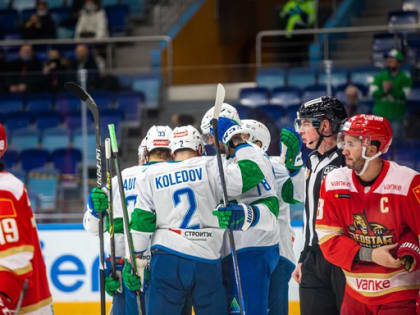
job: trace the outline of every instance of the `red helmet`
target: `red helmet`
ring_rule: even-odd
[[[6,151],[7,149],[7,143],[6,132],[1,123],[0,124],[0,159]]]
[[[367,145],[371,143],[371,141],[377,141],[380,143],[379,150],[383,155],[387,152],[392,141],[392,130],[391,126],[389,122],[386,118],[374,115],[360,114],[352,117],[348,119],[342,127],[342,131],[344,135],[348,135],[357,137],[362,140],[362,145]]]

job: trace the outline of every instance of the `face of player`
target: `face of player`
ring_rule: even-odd
[[[362,156],[362,144],[361,140],[356,137],[352,136],[345,135],[344,137],[343,150],[343,154],[345,158],[346,166],[356,171],[356,172],[360,172],[363,168],[365,160]]]
[[[302,120],[301,124],[299,128],[298,132],[302,138],[302,141],[308,149],[315,150],[319,137],[319,135],[316,130],[313,126],[311,120]]]

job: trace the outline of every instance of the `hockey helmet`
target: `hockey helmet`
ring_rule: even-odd
[[[302,125],[302,120],[311,120],[312,124],[315,129],[319,128],[322,120],[326,119],[330,121],[331,125],[332,133],[337,134],[340,130],[341,125],[347,117],[347,115],[344,104],[334,97],[325,96],[308,101],[302,104],[297,114],[297,118],[295,121],[295,127],[296,131],[299,131]]]
[[[180,149],[190,149],[196,152],[202,144],[202,140],[201,135],[198,130],[194,127],[190,125],[178,127],[173,130],[171,141],[171,150],[173,154]]]
[[[3,156],[7,149],[7,141],[6,132],[2,124],[0,122],[0,159]]]
[[[170,141],[172,134],[172,130],[169,126],[155,125],[148,130],[146,137],[146,148],[148,152],[151,152],[152,150],[160,148],[161,149],[166,149],[170,150]]]
[[[262,123],[258,121],[250,119],[244,119],[246,120],[242,120],[241,125],[243,132],[249,134],[249,142],[256,143],[254,142],[259,141],[262,143],[262,147],[261,147],[264,152],[267,151],[270,145],[271,140],[271,136],[269,131],[267,127]]]
[[[143,138],[138,148],[138,157],[140,158],[144,158],[144,157],[146,153],[146,148],[147,138],[145,138],[147,137]]]
[[[374,115],[361,114],[352,117],[345,122],[342,128],[342,132],[339,138],[339,145],[343,148],[343,143],[344,135],[348,135],[356,137],[360,139],[363,147],[366,147],[371,144],[373,140],[379,142],[379,150],[383,155],[387,152],[391,144],[392,140],[392,130],[391,126],[389,122],[386,118]]]
[[[237,112],[236,108],[231,105],[227,103],[223,103],[221,109],[219,117],[223,117],[231,119],[235,121],[240,125],[241,123],[238,112]],[[205,114],[202,119],[201,124],[201,130],[203,135],[207,135],[210,134],[211,122],[212,118],[213,120],[214,107],[211,107]]]

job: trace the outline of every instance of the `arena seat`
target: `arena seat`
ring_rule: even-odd
[[[420,102],[420,86],[416,85],[415,85],[411,88],[410,92],[407,97],[407,100],[410,101]]]
[[[121,130],[120,126],[123,116],[123,112],[119,109],[109,109],[107,110],[101,110],[100,113],[101,118],[100,122],[101,134],[103,138],[107,137],[109,134],[108,124],[114,124],[116,131],[118,139],[121,134]]]
[[[20,11],[28,10],[29,9],[34,9],[36,6],[36,0],[20,0],[16,1],[16,0],[12,2],[12,5],[13,9]]]
[[[27,21],[32,15],[36,13],[36,9],[35,6],[31,6],[21,10],[19,8],[21,21]]]
[[[5,124],[8,130],[14,132],[19,129],[26,128],[27,128],[31,125],[32,118],[28,113],[22,112],[14,112],[16,113],[11,113],[6,116],[6,122]]]
[[[331,78],[332,86],[336,87],[337,86],[342,84],[346,84],[348,82],[348,78],[349,72],[347,68],[333,68],[331,74]],[[326,84],[326,75],[325,71],[320,71],[318,76],[318,80],[319,84]]]
[[[99,109],[101,110],[104,109],[110,109],[114,107],[114,104],[115,98],[113,94],[109,92],[105,91],[96,91],[91,94],[91,95],[97,104]]]
[[[75,175],[77,172],[77,164],[82,160],[82,155],[81,151],[75,148],[61,148],[53,151],[51,155],[51,159],[56,170],[57,170],[62,174]]]
[[[50,14],[56,25],[56,27],[58,27],[62,21],[63,21],[69,18],[71,12],[69,8],[63,7],[59,6],[61,7],[54,7],[49,10]]]
[[[56,210],[56,203],[58,187],[59,179],[59,175],[57,171],[53,169],[44,167],[45,168],[37,168],[32,170],[28,173],[27,180],[27,186],[28,190],[36,200],[36,204],[32,204],[33,212],[51,211]]]
[[[264,87],[252,87],[250,88],[242,88],[239,93],[239,101],[241,105],[243,105],[251,107],[255,107],[269,103],[270,95],[270,93],[268,89]]]
[[[278,86],[281,86],[285,85],[286,79],[286,73],[287,72],[282,69],[278,68],[264,68],[258,70],[256,76],[256,81],[258,86],[265,87],[271,89],[272,89]]]
[[[275,122],[283,117],[285,113],[285,109],[283,107],[276,105],[261,105],[263,106],[259,106],[258,109],[259,110],[263,111],[265,114]]]
[[[57,149],[69,146],[70,144],[70,134],[68,130],[64,128],[60,127],[56,127],[54,128],[49,128],[43,131],[41,137],[41,143],[43,148],[51,152],[52,152]]]
[[[61,117],[58,113],[54,112],[40,112],[42,113],[37,113],[35,121],[36,128],[41,131],[42,131],[49,128],[57,127],[60,125],[61,121]]]
[[[1,95],[0,98],[0,112],[4,114],[6,113],[19,112],[24,110],[24,104],[23,99],[21,95]]]
[[[302,92],[302,102],[306,102],[313,99],[323,96],[326,96],[327,94],[327,89],[326,85],[316,84],[318,85],[311,85],[304,88]],[[331,92],[333,92],[332,94],[334,95],[334,91]]]
[[[237,104],[233,107],[235,107],[237,111],[240,118],[241,119],[247,119],[251,108],[247,106],[239,104]]]
[[[132,89],[135,91],[141,92],[145,95],[146,99],[146,109],[157,109],[159,105],[160,97],[160,92],[162,84],[162,77],[158,74],[146,74],[144,75],[138,75],[134,76],[132,85]]]
[[[309,68],[292,68],[288,70],[287,79],[288,85],[300,87],[298,88],[304,88],[305,86],[312,85],[316,83],[316,77],[317,71],[313,69]]]
[[[120,35],[125,35],[127,28],[130,11],[128,6],[123,4],[115,4],[117,5],[106,6],[105,9],[107,15],[108,21],[108,25],[111,36]]]
[[[364,66],[356,67],[351,70],[351,82],[368,86],[372,83],[374,76],[380,72],[382,70],[379,68],[374,66],[368,65],[369,66]]]
[[[270,104],[275,105],[279,105],[285,107],[286,107],[292,104],[300,103],[301,101],[301,89],[295,86],[286,86],[284,87],[275,87],[272,91],[271,93]]]
[[[20,157],[21,165],[22,169],[28,172],[33,169],[43,167],[46,165],[49,160],[50,156],[49,152],[47,150],[38,148],[35,148],[31,149],[24,150],[20,153]]]
[[[27,111],[32,113],[39,112],[43,112],[51,110],[53,106],[53,98],[51,94],[40,94],[36,95],[31,95],[27,97],[26,106]]]
[[[0,12],[0,22],[1,20],[0,27],[0,35],[2,35],[15,32],[17,29],[17,24],[19,20],[18,17],[18,13],[16,10],[10,9],[1,9]]]
[[[96,161],[96,136],[93,130],[88,130],[87,137],[87,161],[88,165],[95,165]],[[79,128],[73,132],[73,147],[83,152],[83,143],[82,130]]]
[[[2,160],[5,164],[6,169],[9,169],[15,166],[19,161],[19,153],[17,150],[9,149],[3,154]]]
[[[58,112],[63,116],[65,116],[71,113],[78,111],[80,111],[81,106],[81,102],[79,98],[76,97],[72,94],[62,93],[57,96],[56,101],[55,107]]]
[[[116,99],[117,108],[118,108],[123,112],[124,120],[123,122],[125,125],[130,124],[138,124],[142,117],[143,108],[145,101],[145,97],[143,93],[139,92],[123,92],[119,93]]]
[[[16,130],[12,129],[13,131],[12,136],[11,134],[10,146],[14,149],[20,151],[27,149],[33,148],[37,148],[39,144],[39,141],[40,135],[38,131],[33,129],[34,128],[21,128],[23,129]]]
[[[388,14],[388,25],[391,26],[400,25],[417,24],[418,22],[418,12],[416,11],[406,11],[400,10],[398,11],[390,11]],[[413,30],[395,31],[395,33],[402,33],[404,34],[409,33],[413,33],[417,31],[416,29],[411,29]]]

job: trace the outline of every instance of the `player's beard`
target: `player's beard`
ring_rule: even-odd
[[[360,156],[356,159],[352,159],[351,161],[347,161],[346,159],[346,166],[351,169],[357,172],[358,173],[362,170],[366,162],[366,160],[361,156]]]

